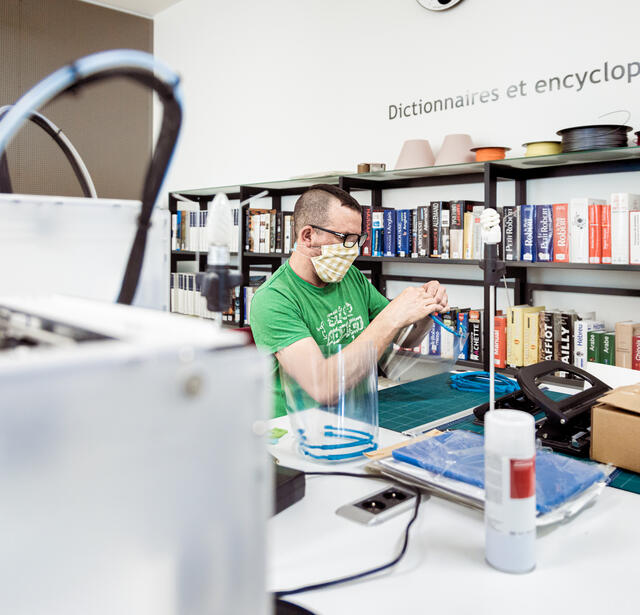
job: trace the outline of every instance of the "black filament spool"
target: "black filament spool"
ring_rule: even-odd
[[[562,137],[562,148],[563,152],[572,152],[601,149],[627,147],[627,133],[633,128],[629,126],[611,124],[607,125],[595,125],[567,128],[557,131],[556,134]]]

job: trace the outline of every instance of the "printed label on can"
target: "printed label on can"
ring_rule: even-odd
[[[535,457],[528,459],[510,459],[510,497],[513,499],[525,499],[535,496]]]

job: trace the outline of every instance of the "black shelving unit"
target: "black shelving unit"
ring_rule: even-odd
[[[496,208],[498,182],[513,182],[515,203],[522,204],[527,202],[527,182],[536,179],[640,171],[640,147],[625,148],[476,163],[349,175],[306,178],[228,187],[178,191],[179,195],[198,200],[201,209],[206,208],[217,192],[224,191],[230,197],[244,201],[266,190],[271,202],[271,209],[281,210],[282,197],[300,194],[313,183],[324,183],[338,185],[347,191],[369,191],[371,195],[371,207],[382,207],[384,192],[393,189],[483,183],[485,207]],[[627,288],[533,283],[528,280],[527,271],[536,268],[640,272],[640,265],[602,265],[575,263],[532,263],[520,261],[505,261],[507,286],[514,290],[514,304],[532,304],[534,291],[564,292],[634,297],[640,297],[640,281]],[[414,258],[360,256],[354,265],[370,273],[372,283],[385,295],[387,281],[425,282],[427,278],[420,276],[384,274],[384,263],[452,265],[478,267],[480,262],[476,260],[448,260],[425,257]],[[249,279],[250,270],[257,267],[275,271],[289,255],[280,253],[254,253],[245,251],[246,239],[245,216],[249,203],[243,207],[239,228],[239,249],[238,268],[242,271],[245,281]],[[493,355],[489,350],[489,289],[481,279],[439,278],[442,284],[451,285],[484,286],[484,352],[482,364],[466,361],[464,366],[488,368]],[[171,260],[171,271],[175,271],[177,260],[199,257],[202,269],[207,255],[174,251]],[[169,209],[173,214],[177,210],[177,200],[173,194],[169,196]],[[245,322],[244,306],[241,301],[241,325]]]

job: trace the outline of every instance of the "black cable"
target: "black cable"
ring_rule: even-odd
[[[398,555],[388,563],[379,566],[356,574],[327,581],[321,582],[287,590],[281,590],[273,593],[276,598],[324,588],[360,579],[392,567],[400,561],[405,554],[408,546],[409,532],[418,515],[421,498],[421,493],[419,489],[414,487],[416,498],[413,514],[405,529],[403,545]],[[342,476],[371,479],[388,481],[388,478],[379,476],[336,471],[337,472],[304,472],[305,476]]]
[[[68,145],[60,135],[62,131],[41,114],[37,112],[31,112],[27,118],[46,132],[60,148],[69,162],[80,185],[84,196],[88,198],[93,198],[94,196],[77,159],[73,152],[70,150]],[[0,192],[5,193],[13,193],[7,158],[5,149],[0,157]],[[10,110],[10,106],[0,110],[0,119]]]
[[[182,118],[182,111],[179,103],[175,96],[176,83],[168,84],[162,81],[151,72],[136,68],[114,68],[80,79],[59,94],[74,92],[82,86],[111,77],[124,77],[142,84],[156,91],[164,108],[163,118],[161,128],[145,178],[140,212],[137,229],[129,257],[117,302],[130,305],[134,299],[142,268],[146,244],[147,234],[154,205],[156,200],[177,140]]]

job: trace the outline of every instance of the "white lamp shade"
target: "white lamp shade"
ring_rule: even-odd
[[[470,151],[473,145],[470,135],[466,134],[451,134],[446,136],[435,160],[435,165],[444,165],[474,162],[476,158],[473,152]]]
[[[405,141],[403,145],[395,167],[395,169],[403,169],[423,167],[433,166],[435,158],[428,140],[416,139]]]

